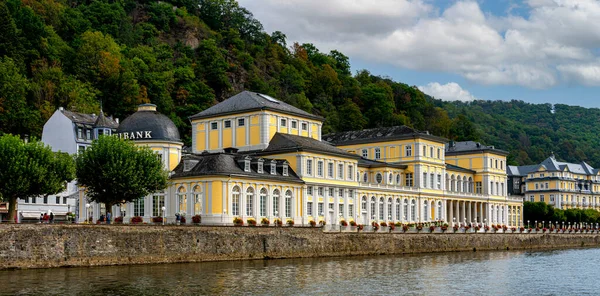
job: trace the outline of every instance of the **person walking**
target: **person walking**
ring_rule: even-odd
[[[111,219],[112,215],[111,212],[108,212],[106,216],[106,224],[110,224],[111,223]]]
[[[53,212],[50,212],[50,224],[52,224],[54,220],[54,216]]]

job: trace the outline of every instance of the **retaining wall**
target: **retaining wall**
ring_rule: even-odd
[[[0,269],[15,268],[35,268],[135,264],[142,264],[228,260],[368,255],[483,250],[533,249],[600,246],[600,234],[446,234],[332,233],[325,233],[317,228],[236,227],[148,226],[48,225],[0,225]]]

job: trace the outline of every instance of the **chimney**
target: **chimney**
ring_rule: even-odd
[[[59,107],[59,111],[64,111],[64,108],[63,107]]]

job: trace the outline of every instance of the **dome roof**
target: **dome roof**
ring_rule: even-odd
[[[174,141],[179,142],[181,141],[179,131],[173,122],[166,116],[156,111],[156,105],[152,104],[143,104],[138,107],[137,113],[136,112],[121,122],[117,130],[119,137],[134,140],[153,140]]]

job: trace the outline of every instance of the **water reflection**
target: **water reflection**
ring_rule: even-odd
[[[240,295],[249,294],[272,295],[302,295],[306,294],[329,295],[333,294],[370,295],[388,295],[392,294],[415,295],[562,295],[591,295],[597,293],[598,285],[595,280],[600,249],[579,249],[542,252],[476,252],[394,256],[253,261],[106,267],[7,271],[0,271],[1,295],[8,295],[166,295]]]

